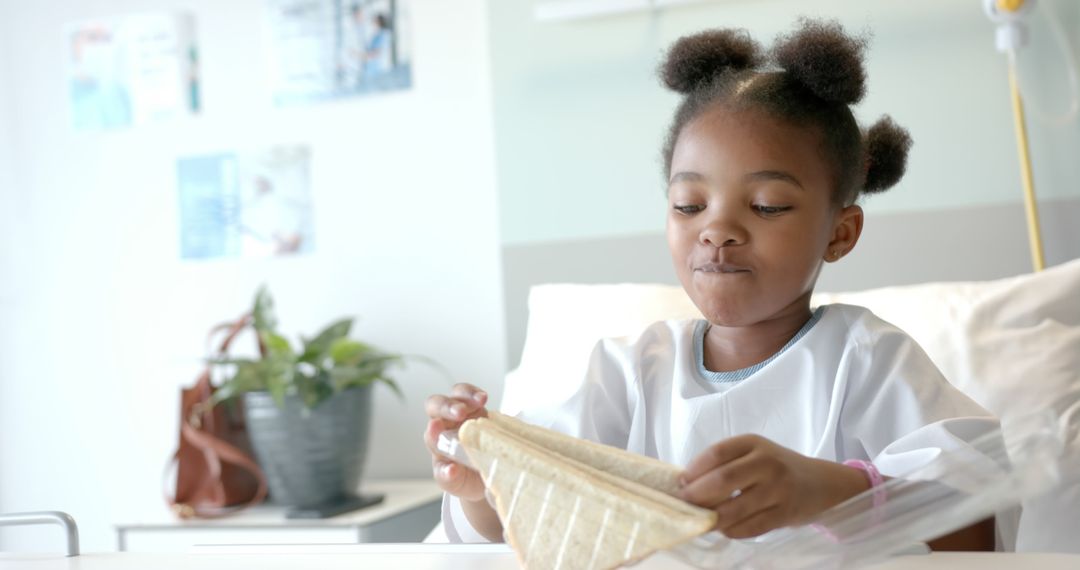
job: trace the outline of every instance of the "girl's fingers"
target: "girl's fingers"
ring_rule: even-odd
[[[482,412],[478,415],[484,415],[483,410],[484,402],[471,398],[436,395],[432,395],[425,400],[425,411],[429,418],[439,418],[452,421],[461,422]]]
[[[484,487],[478,473],[459,464],[448,461],[436,460],[433,464],[434,477],[436,481],[444,491],[466,500],[477,500],[483,496]]]
[[[690,483],[709,472],[714,470],[749,453],[759,445],[761,438],[757,436],[738,436],[721,441],[712,445],[694,459],[683,472],[682,479],[684,484]]]
[[[738,495],[723,502],[714,509],[717,514],[717,529],[726,532],[760,512],[766,511],[776,506],[776,502],[766,485],[758,484],[740,491]]]
[[[444,408],[447,406],[448,398],[442,395],[437,394],[428,397],[425,401],[425,411],[429,418],[438,418],[442,417]]]
[[[455,495],[460,492],[462,485],[460,478],[461,472],[458,465],[448,460],[435,459],[433,462],[433,475],[435,480],[444,491]]]
[[[425,411],[430,419],[424,433],[424,442],[432,456],[432,465],[434,479],[444,491],[467,500],[478,500],[483,498],[483,483],[478,473],[441,455],[437,447],[438,437],[444,431],[458,428],[463,422],[472,417],[486,416],[487,393],[469,384],[456,384],[451,391],[451,395],[432,395],[425,400]]]
[[[487,393],[475,386],[465,383],[458,383],[453,386],[451,390],[452,395],[463,400],[469,401],[481,407],[485,405],[487,401]]]
[[[457,429],[465,421],[473,417],[485,417],[487,413],[482,404],[472,400],[464,401],[460,398],[440,395],[432,395],[425,402],[425,409],[429,417],[429,421],[423,435],[424,442],[430,453],[435,457],[441,458],[437,445],[439,435],[445,431]]]
[[[452,459],[442,455],[437,448],[437,438],[441,431],[438,420],[431,420],[425,433],[425,442],[432,456],[433,476],[442,489],[452,494],[464,497],[463,493],[469,493],[469,497],[476,494],[472,488],[479,479],[473,470],[457,463]]]
[[[424,441],[426,446],[431,454],[436,457],[442,457],[437,448],[438,436],[447,428],[441,420],[435,419],[430,419],[424,433]]]
[[[755,462],[752,455],[745,455],[712,470],[686,484],[679,492],[679,497],[685,501],[706,508],[713,509],[725,502],[731,500],[735,493],[745,491],[754,486],[761,478],[761,474],[755,466]]]
[[[452,402],[448,403],[451,414],[455,414],[455,419],[458,419],[463,413],[465,417],[470,417],[478,411],[482,411],[487,402],[487,393],[470,384],[460,383],[453,386],[451,390]]]
[[[720,529],[725,536],[735,539],[743,539],[758,536],[783,525],[781,511],[778,506],[772,506],[762,510],[758,511],[746,518],[724,529]]]
[[[453,461],[434,458],[432,463],[433,471],[433,475],[435,479],[445,490],[450,490],[445,487],[453,482],[452,471]]]

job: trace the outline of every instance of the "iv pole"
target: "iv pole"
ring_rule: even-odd
[[[999,51],[1006,53],[1008,62],[1008,75],[1021,171],[1021,180],[1023,186],[1030,248],[1034,270],[1041,271],[1045,266],[1038,211],[1035,195],[1023,103],[1019,88],[1016,70],[1016,51],[1027,43],[1027,28],[1023,18],[1034,8],[1035,0],[984,0],[984,9],[991,20],[997,24],[996,37],[996,46]]]

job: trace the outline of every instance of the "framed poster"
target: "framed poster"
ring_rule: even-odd
[[[190,157],[179,160],[177,169],[180,206],[180,248],[182,259],[202,259],[240,257],[267,257],[305,253],[312,250],[314,237],[310,191],[310,149],[305,146],[277,146],[257,151],[240,153],[234,152]]]
[[[267,40],[270,81],[274,102],[283,105],[406,89],[412,85],[410,26],[407,0],[267,0]]]
[[[102,130],[129,127],[192,114],[198,111],[200,104],[198,69],[198,53],[194,38],[194,18],[188,14],[155,13],[123,16],[77,23],[68,26],[68,80],[73,126],[78,130]]]

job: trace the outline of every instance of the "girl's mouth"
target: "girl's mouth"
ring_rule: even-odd
[[[695,268],[695,271],[699,271],[705,273],[736,274],[739,273],[750,273],[751,269],[748,267],[725,262],[723,263],[715,262],[711,262],[699,266]]]

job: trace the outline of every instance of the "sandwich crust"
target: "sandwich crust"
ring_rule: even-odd
[[[674,496],[679,488],[678,479],[683,469],[674,465],[646,456],[628,452],[622,449],[583,439],[573,437],[556,431],[536,426],[497,412],[489,412],[489,418],[501,427],[514,434],[547,449],[555,451],[561,455],[624,479],[635,481],[652,489]]]

